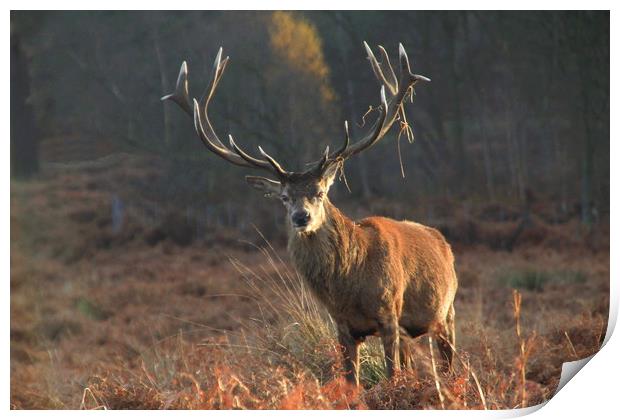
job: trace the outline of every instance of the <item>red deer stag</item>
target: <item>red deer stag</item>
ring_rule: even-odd
[[[345,160],[375,145],[397,120],[404,121],[404,102],[418,82],[429,82],[429,78],[411,73],[408,57],[403,47],[399,44],[400,78],[396,76],[384,47],[379,47],[382,61],[378,61],[370,48],[364,43],[373,72],[381,84],[379,117],[363,137],[351,143],[346,121],[344,144],[332,154],[327,147],[321,159],[304,172],[289,172],[259,146],[260,157],[253,157],[241,149],[229,135],[229,147],[218,138],[208,117],[208,107],[228,62],[228,57],[222,59],[222,48],[217,54],[209,87],[201,99],[189,101],[187,64],[183,62],[174,93],[161,98],[174,101],[193,118],[195,131],[206,147],[213,153],[235,165],[270,172],[275,179],[247,175],[247,182],[268,196],[280,199],[288,213],[287,220],[290,234],[288,248],[295,266],[316,296],[328,310],[337,325],[339,343],[342,348],[348,380],[359,385],[359,345],[367,336],[380,335],[385,350],[387,371],[390,377],[405,364],[406,352],[400,342],[401,337],[414,338],[426,333],[434,333],[442,355],[450,369],[455,343],[455,315],[453,301],[458,287],[451,248],[439,231],[417,223],[380,217],[371,217],[358,221],[351,220],[332,204],[328,197],[328,191]]]

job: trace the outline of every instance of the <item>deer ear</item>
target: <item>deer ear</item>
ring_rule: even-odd
[[[333,162],[328,164],[321,175],[321,180],[323,184],[324,184],[326,188],[330,188],[333,183],[337,173],[340,167],[340,162]]]
[[[281,183],[267,178],[256,176],[246,176],[245,179],[251,186],[264,193],[265,197],[277,197],[281,190]]]

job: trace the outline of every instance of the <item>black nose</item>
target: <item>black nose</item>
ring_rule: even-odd
[[[310,219],[310,215],[307,211],[303,210],[301,211],[296,211],[292,216],[292,221],[294,225],[298,227],[302,227],[307,225]]]

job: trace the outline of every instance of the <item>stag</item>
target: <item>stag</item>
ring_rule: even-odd
[[[173,101],[192,117],[196,133],[207,148],[216,155],[235,165],[269,172],[275,179],[253,176],[246,176],[247,182],[268,197],[280,199],[286,209],[289,234],[288,250],[295,266],[317,298],[326,308],[335,322],[348,380],[359,386],[359,346],[368,336],[379,335],[385,350],[387,373],[389,378],[409,361],[404,341],[428,333],[435,337],[447,369],[451,368],[455,343],[455,313],[453,303],[457,288],[454,259],[450,246],[438,230],[410,221],[399,221],[382,217],[369,217],[359,221],[350,220],[328,198],[329,189],[347,159],[370,148],[382,139],[395,122],[406,124],[404,109],[405,101],[419,82],[430,82],[428,78],[412,73],[404,47],[399,43],[400,74],[397,78],[385,49],[380,46],[381,62],[364,41],[365,48],[373,71],[381,84],[377,118],[365,134],[355,141],[351,141],[346,121],[343,145],[333,153],[328,147],[319,159],[303,172],[288,171],[259,146],[260,157],[251,155],[238,146],[230,134],[228,147],[218,138],[209,119],[208,108],[230,58],[222,58],[221,47],[214,62],[210,84],[200,100],[189,101],[187,64],[183,61],[174,92],[161,99]]]

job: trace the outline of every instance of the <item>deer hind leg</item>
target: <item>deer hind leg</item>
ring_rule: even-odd
[[[413,367],[413,349],[414,339],[415,339],[429,332],[428,327],[420,327],[412,324],[400,325],[400,356],[401,366],[405,369],[411,370]]]
[[[455,316],[454,305],[451,305],[445,321],[438,327],[436,334],[437,344],[442,356],[446,362],[446,370],[451,373],[453,366],[453,362],[454,352],[456,348],[455,325]]]
[[[338,331],[338,335],[339,343],[342,349],[342,353],[344,362],[344,368],[346,372],[346,378],[349,383],[359,386],[359,369],[360,365],[359,360],[359,344],[361,343],[352,336],[348,328],[339,326]]]
[[[412,354],[411,347],[412,343],[411,339],[407,336],[403,334],[403,330],[401,328],[400,341],[400,358],[401,368],[405,370],[412,370]]]
[[[391,379],[394,375],[394,373],[400,370],[400,339],[398,322],[394,319],[382,325],[379,330],[383,345],[386,359],[387,375]]]

